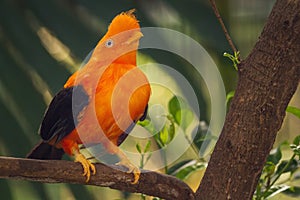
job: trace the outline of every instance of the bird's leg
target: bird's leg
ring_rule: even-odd
[[[118,147],[115,146],[115,148],[117,148],[117,149],[116,153],[120,159],[120,161],[115,165],[121,165],[127,168],[128,168],[127,173],[133,173],[134,177],[134,180],[130,183],[135,184],[138,182],[138,181],[140,177],[141,171],[140,173],[140,169],[133,164],[131,162],[128,158],[124,153],[125,152],[121,151]]]
[[[95,164],[93,164],[82,155],[78,150],[74,150],[73,153],[73,154],[75,158],[75,162],[77,162],[81,163],[81,164],[83,168],[83,176],[86,176],[86,181],[87,183],[90,179],[91,171],[93,175],[96,173],[96,169],[94,165]]]

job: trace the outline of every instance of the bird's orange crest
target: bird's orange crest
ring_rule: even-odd
[[[109,37],[122,32],[134,29],[138,29],[140,28],[139,23],[134,14],[135,9],[133,9],[126,12],[123,12],[114,18],[110,25],[108,29],[107,36]]]

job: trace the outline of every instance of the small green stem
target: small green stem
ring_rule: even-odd
[[[284,167],[280,172],[276,178],[271,182],[270,187],[273,185],[274,185],[274,184],[279,178],[286,169],[290,166],[294,159],[296,155],[297,154],[293,154],[293,155],[286,165]]]
[[[142,170],[144,167],[144,153],[141,153],[140,167]]]
[[[261,196],[261,184],[259,183],[256,189],[256,196],[255,200],[260,200]]]
[[[267,186],[265,191],[264,192],[265,195],[269,190],[275,183],[280,177],[283,173],[291,164],[296,156],[295,152],[288,162],[281,170],[273,181]]]
[[[163,152],[162,150],[163,154],[162,157],[163,155],[164,166],[165,174],[169,173],[168,172],[167,158],[165,149],[163,146]]]
[[[192,148],[194,152],[196,155],[197,160],[201,160],[199,158],[198,151],[199,151],[197,147],[195,145],[192,140],[189,139],[188,135],[184,132],[185,139],[186,139],[189,144]]]

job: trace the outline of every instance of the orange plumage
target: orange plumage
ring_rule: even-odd
[[[91,173],[95,173],[95,168],[93,164],[81,155],[78,148],[78,144],[91,145],[97,143],[101,143],[110,153],[117,154],[120,158],[120,164],[125,165],[129,172],[133,172],[135,176],[133,183],[137,183],[139,176],[139,169],[132,165],[124,154],[117,146],[121,144],[126,137],[130,128],[135,123],[145,114],[151,91],[150,86],[146,77],[141,70],[136,67],[136,56],[139,40],[142,36],[138,22],[132,10],[120,14],[114,18],[109,27],[107,32],[97,45],[91,57],[85,66],[72,75],[65,84],[63,89],[56,95],[50,104],[45,114],[40,130],[43,141],[31,153],[28,157],[33,158],[48,159],[61,157],[56,151],[61,148],[68,154],[75,156],[75,161],[80,162],[84,169],[84,173],[88,181]],[[49,144],[53,146],[49,148],[54,156],[46,156],[41,153]]]

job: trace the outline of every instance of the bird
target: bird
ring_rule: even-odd
[[[63,87],[53,98],[46,110],[38,132],[41,137],[41,141],[32,149],[26,157],[30,159],[36,159],[57,160],[61,159],[64,154],[74,157],[74,161],[80,163],[83,168],[83,175],[88,183],[92,174],[96,174],[96,168],[94,164],[80,152],[79,145],[83,145],[87,147],[96,144],[101,144],[110,154],[117,155],[120,161],[116,164],[127,167],[127,172],[133,174],[132,184],[136,184],[140,176],[140,169],[133,164],[131,162],[119,146],[126,138],[137,122],[146,118],[149,100],[151,93],[151,86],[145,74],[137,67],[136,58],[140,39],[143,37],[139,23],[135,15],[135,9],[123,12],[114,17],[110,24],[106,33],[97,44],[86,64],[69,77]]]

